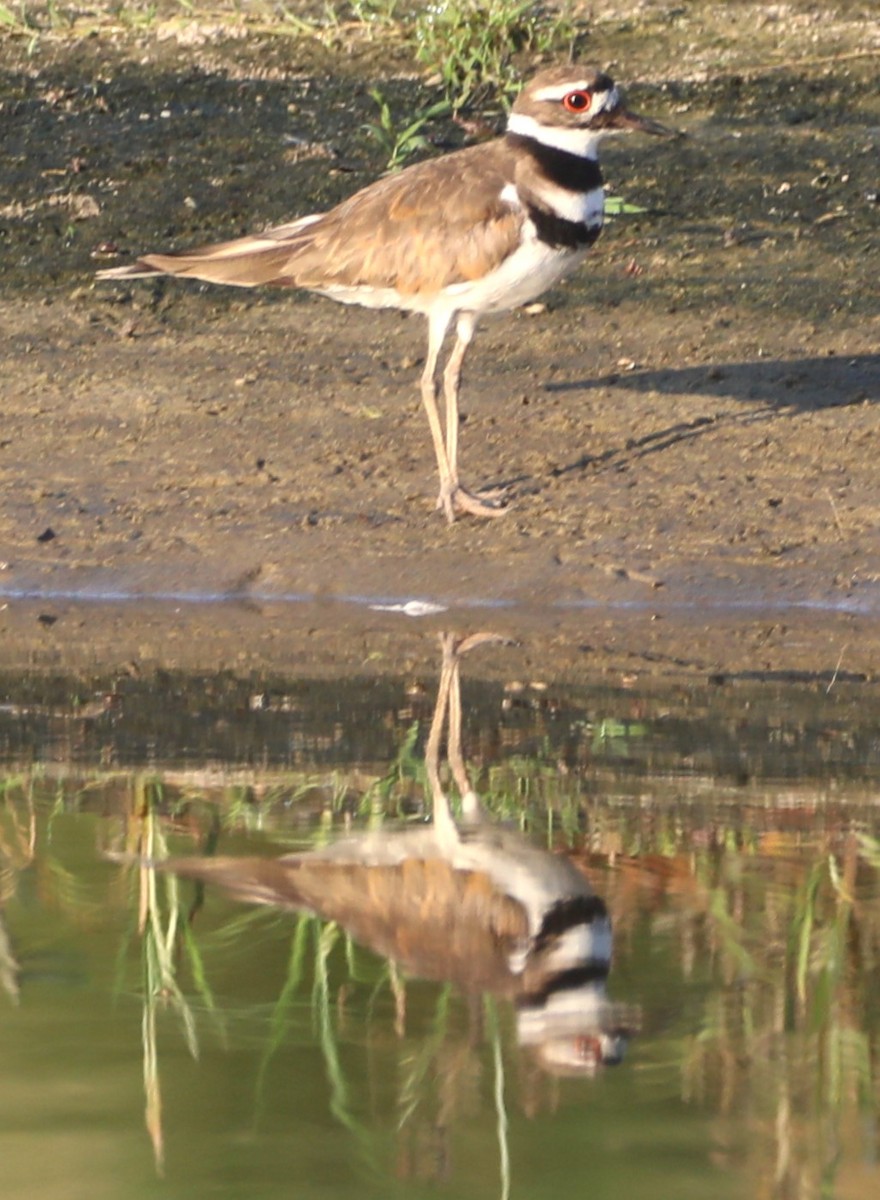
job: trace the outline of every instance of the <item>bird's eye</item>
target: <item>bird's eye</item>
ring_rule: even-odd
[[[586,90],[575,90],[565,95],[562,102],[567,111],[575,113],[582,113],[588,110],[592,101],[592,96],[590,92]]]

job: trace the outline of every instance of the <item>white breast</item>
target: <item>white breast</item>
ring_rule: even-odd
[[[444,289],[441,296],[450,302],[452,308],[481,314],[506,311],[532,301],[559,281],[582,261],[588,248],[571,249],[550,247],[538,239],[532,221],[525,221],[523,228],[523,240],[520,246],[495,269],[481,279],[453,284]]]

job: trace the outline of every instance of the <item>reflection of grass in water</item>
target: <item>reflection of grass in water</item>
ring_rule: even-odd
[[[100,906],[88,896],[86,889],[75,873],[64,865],[53,851],[53,819],[66,810],[64,792],[58,783],[50,784],[49,796],[42,797],[45,782],[38,772],[0,777],[0,986],[15,1004],[19,1002],[21,984],[34,972],[33,961],[26,956],[20,960],[6,924],[3,908],[26,887],[35,889],[43,907],[63,916],[77,926],[91,925],[101,912]]]
[[[318,1039],[324,1059],[327,1076],[331,1089],[330,1107],[333,1114],[344,1126],[361,1137],[364,1129],[352,1114],[349,1096],[349,1089],[341,1066],[331,1011],[331,1000],[328,967],[328,958],[340,936],[340,931],[335,922],[324,923],[315,922],[313,927],[316,936],[315,971],[312,996],[313,1014],[316,1022]]]
[[[9,775],[0,779],[0,987],[14,1004],[19,1004],[22,982],[28,972],[28,962],[19,958],[5,918],[5,906],[19,893],[23,877],[32,879],[44,904],[81,925],[98,913],[97,905],[87,899],[80,881],[47,848],[51,843],[51,817],[60,809],[57,785],[55,801],[45,822],[44,837],[39,835],[37,794],[39,790],[37,773]]]
[[[860,855],[876,869],[878,863],[877,842],[864,836],[858,841],[851,837],[844,850],[841,866],[832,854],[815,863],[798,894],[792,919],[790,959],[794,962],[796,1001],[802,1012],[802,1022],[819,1046],[817,1081],[825,1110],[840,1123],[849,1098],[854,1097],[863,1118],[876,1113],[871,1042],[867,1030],[853,1026],[853,1004],[864,987],[864,974],[855,969],[851,954],[854,944],[860,941],[854,888]],[[826,1179],[833,1182],[840,1151],[827,1156]],[[829,1144],[839,1141],[833,1127],[824,1131]]]
[[[584,774],[562,772],[547,742],[530,757],[521,755],[483,770],[479,793],[490,810],[532,828],[549,827],[578,842],[588,829],[586,861],[599,891],[608,893],[621,946],[629,923],[663,917],[651,931],[652,946],[664,945],[664,970],[679,957],[673,986],[684,992],[688,1022],[673,1048],[684,1096],[722,1113],[749,1109],[759,1121],[753,1156],[755,1174],[776,1169],[793,1186],[797,1161],[805,1179],[831,1190],[843,1139],[859,1137],[853,1114],[872,1122],[877,1082],[870,1051],[878,1014],[866,989],[880,955],[880,902],[877,897],[880,842],[869,836],[846,841],[855,817],[822,813],[798,836],[781,832],[773,805],[751,790],[706,787],[699,795],[645,774],[637,804],[586,787]],[[396,758],[389,767],[368,777],[362,770],[291,773],[262,791],[227,788],[218,807],[214,791],[189,787],[185,801],[155,787],[140,803],[149,807],[156,827],[155,854],[180,814],[204,834],[212,814],[232,829],[269,830],[288,821],[294,795],[313,807],[318,791],[324,803],[321,839],[348,827],[354,807],[376,822],[400,812],[424,787],[416,723],[403,728]],[[314,967],[313,1012],[337,1119],[359,1137],[367,1137],[356,1117],[355,1084],[340,1056],[329,959],[343,951],[335,934],[321,935],[308,919],[295,931],[288,971],[274,1010],[257,1081],[258,1104],[269,1063],[285,1041],[306,978]],[[164,915],[144,927],[154,957],[144,986],[153,1008],[148,1023],[145,1003],[145,1064],[158,1089],[156,1022],[160,1006],[174,1006],[181,954],[189,962],[206,1009],[211,1007],[209,980],[165,878],[160,876],[149,904]],[[402,1127],[423,1120],[419,1106],[430,1086],[431,1047],[427,1044],[406,1060],[399,1112]],[[27,794],[34,777],[21,776],[0,795],[15,798],[15,823],[0,825],[20,861],[32,852]],[[258,914],[244,910],[209,937],[215,945],[235,941]],[[347,982],[362,982],[364,963],[346,942]],[[628,974],[653,987],[655,965],[633,959]],[[74,891],[61,873],[54,885],[65,906],[75,904]],[[448,1000],[440,993],[436,1021],[446,1020]],[[50,802],[59,811],[60,785],[50,784]],[[651,891],[629,888],[638,876]],[[859,818],[873,831],[871,814]],[[743,818],[744,803],[756,817]],[[161,1137],[161,1105],[155,1125]]]
[[[852,911],[852,899],[842,888],[834,856],[823,856],[812,867],[797,895],[792,920],[789,953],[794,968],[795,986],[792,1002],[797,1001],[802,1008],[811,1007],[811,1025],[821,1024],[828,1015],[831,998],[840,979],[843,965],[843,941]],[[833,909],[831,921],[822,927],[822,892],[830,884],[832,890]],[[815,980],[811,995],[811,975]]]
[[[0,797],[3,819],[0,825],[0,904],[7,902],[15,893],[21,872],[33,863],[36,854],[37,826],[33,779],[26,776],[15,776],[0,780]]]
[[[510,1193],[510,1161],[508,1131],[509,1124],[504,1093],[505,1082],[501,1032],[497,1001],[488,995],[483,998],[488,1034],[493,1053],[494,1077],[493,1093],[495,1104],[501,1183],[501,1200],[508,1200]]]
[[[284,983],[272,1010],[268,1037],[262,1053],[258,1069],[255,1090],[255,1124],[259,1124],[266,1076],[272,1060],[282,1046],[291,1024],[294,1002],[303,982],[305,958],[308,936],[317,919],[305,914],[297,918]]]
[[[760,970],[757,956],[749,949],[745,932],[741,924],[729,910],[729,898],[725,887],[711,888],[708,894],[708,912],[719,947],[724,955],[732,965],[738,978],[753,978]]]
[[[750,1151],[758,1175],[774,1158],[777,1188],[772,1194],[832,1193],[846,1140],[873,1143],[876,1134],[877,1082],[871,1048],[876,1038],[877,1013],[865,990],[880,953],[880,903],[874,840],[845,836],[834,851],[820,848],[817,857],[762,857],[754,844],[743,851],[732,844],[690,856],[694,888],[681,919],[682,964],[685,980],[701,960],[709,962],[708,976],[712,986],[701,1006],[697,1032],[681,1039],[681,1074],[684,1099],[717,1108],[719,1114],[748,1111],[756,1125]]]
[[[21,967],[15,955],[2,908],[0,908],[0,987],[7,995],[12,1003],[17,1005],[20,999],[20,981]]]
[[[294,1011],[308,975],[310,940],[313,948],[311,963],[312,972],[311,1009],[317,1042],[321,1050],[330,1091],[330,1112],[354,1136],[364,1163],[373,1169],[378,1166],[377,1139],[356,1116],[351,1099],[351,1088],[342,1064],[333,1014],[334,1006],[331,989],[329,960],[343,933],[337,924],[304,913],[296,920],[284,983],[272,1010],[268,1036],[259,1062],[255,1090],[255,1127],[261,1119],[267,1074],[272,1060],[283,1047],[294,1017]]]
[[[414,1055],[405,1073],[403,1082],[398,1098],[399,1114],[397,1124],[398,1130],[402,1130],[413,1117],[425,1093],[426,1085],[433,1077],[436,1067],[435,1061],[438,1050],[447,1037],[452,993],[452,985],[445,985],[441,989],[436,1002],[428,1036],[424,1038],[418,1053]]]
[[[117,961],[116,994],[122,990],[131,943],[136,931],[141,940],[142,1024],[143,1066],[146,1105],[145,1122],[153,1147],[155,1163],[160,1173],[164,1166],[164,1142],[159,1061],[157,1019],[160,1011],[170,1009],[177,1017],[189,1052],[197,1059],[199,1051],[195,1014],[177,979],[181,957],[188,965],[195,989],[206,1010],[219,1017],[198,945],[181,910],[179,881],[171,874],[160,874],[148,865],[136,866],[138,885],[138,912],[136,925],[130,927],[121,945]],[[133,788],[134,852],[137,859],[147,863],[167,857],[168,845],[162,817],[156,810],[161,800],[161,787],[139,775]]]
[[[793,1179],[797,1161],[805,1177],[832,1188],[840,1142],[850,1125],[853,1101],[861,1114],[872,1117],[874,1081],[865,1003],[853,958],[854,943],[880,959],[880,919],[874,886],[870,898],[856,899],[848,880],[854,869],[826,850],[811,861],[807,850],[774,859],[755,830],[741,832],[739,816],[732,810],[712,816],[712,837],[706,838],[706,813],[696,813],[690,826],[684,810],[667,814],[648,810],[623,822],[609,817],[605,832],[616,853],[639,863],[655,857],[668,864],[686,910],[679,928],[682,964],[688,954],[712,979],[693,1033],[683,1036],[678,1049],[684,1096],[722,1112],[745,1107],[762,1116],[753,1169],[759,1175],[777,1157],[783,1179]],[[289,980],[278,999],[265,1063],[284,1040],[294,997],[315,954],[313,1012],[328,1079],[334,1116],[355,1136],[367,1161],[375,1161],[376,1144],[357,1117],[352,1080],[339,1053],[334,1001],[328,973],[331,953],[343,950],[336,934],[307,921],[301,928],[298,953],[292,946]],[[448,1017],[448,995],[439,995],[434,1029],[405,1064],[398,1111],[401,1130],[432,1126],[423,1108],[433,1086],[432,1068],[437,1062],[435,1033]],[[516,792],[501,798],[511,813],[519,803],[526,823],[539,824],[548,811],[560,816],[565,784],[545,808],[552,779],[534,770]],[[348,942],[345,947],[348,980],[355,980],[359,961]],[[861,868],[871,864],[866,843],[861,849]],[[522,791],[529,793],[530,805],[521,806]]]
[[[411,792],[413,784],[417,784],[424,791],[426,787],[424,760],[415,752],[420,730],[420,722],[414,720],[406,730],[397,752],[385,774],[379,778],[365,791],[359,807],[359,813],[380,819],[386,814],[399,813],[401,799]]]
[[[444,1094],[444,1125],[458,1114],[456,1102],[448,1110],[448,1093],[457,1094],[455,1079],[460,1072],[469,1079],[474,1065],[473,1046],[459,1046],[456,1036],[452,1041],[452,1067],[442,1064],[444,1047],[449,1052],[450,1022],[454,988],[445,984],[438,992],[427,1033],[412,1038],[404,1027],[406,985],[389,961],[377,972],[377,959],[358,950],[337,925],[306,914],[296,919],[284,981],[273,1010],[257,1074],[255,1102],[255,1124],[261,1120],[268,1073],[272,1061],[281,1051],[306,1001],[311,1012],[316,1044],[320,1049],[329,1090],[329,1109],[334,1118],[353,1136],[360,1160],[382,1180],[382,1155],[387,1143],[387,1130],[370,1126],[358,1115],[365,1079],[347,1070],[341,1049],[339,1023],[357,988],[361,988],[363,1027],[369,1045],[378,995],[389,988],[396,1006],[395,1041],[400,1050],[401,1077],[396,1087],[398,1134],[411,1125],[417,1142],[423,1130],[436,1130],[438,1117],[422,1110],[439,1087]],[[390,1017],[385,1012],[375,1033],[381,1046],[386,1044]],[[492,1026],[496,1059],[501,1052],[500,1029],[496,1019]],[[503,1067],[495,1067],[503,1082]]]

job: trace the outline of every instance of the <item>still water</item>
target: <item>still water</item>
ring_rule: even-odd
[[[868,684],[721,683],[661,688],[503,678],[503,644],[470,645],[450,636],[437,643],[437,673],[422,678],[401,670],[344,679],[161,675],[96,682],[39,676],[0,679],[0,1195],[18,1197],[334,1197],[873,1197],[880,1194],[877,1135],[880,1010],[880,827],[875,796],[880,765],[880,702]],[[589,952],[544,983],[525,984],[539,937],[494,930],[447,964],[443,928],[456,941],[477,870],[458,872],[459,899],[435,923],[428,909],[454,872],[434,876],[435,892],[409,904],[412,847],[433,836],[430,809],[472,790],[485,813],[461,839],[575,891],[589,929]],[[590,999],[588,1020],[565,1033],[566,1055],[547,1054],[548,1035],[525,1036],[523,992]],[[360,857],[325,887],[339,837]],[[598,930],[606,907],[613,924],[613,961],[603,970]],[[307,871],[317,880],[310,906],[337,919],[323,920],[300,906]],[[228,864],[206,887],[200,861]],[[176,873],[150,867],[170,854],[185,862]],[[270,859],[296,855],[280,884]]]

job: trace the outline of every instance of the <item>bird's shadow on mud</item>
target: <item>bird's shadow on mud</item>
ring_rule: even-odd
[[[546,384],[545,391],[553,393],[584,392],[613,388],[623,391],[666,394],[679,397],[689,395],[721,400],[735,399],[748,404],[746,411],[710,413],[627,439],[622,446],[610,448],[600,454],[585,453],[552,469],[555,477],[591,467],[618,467],[684,442],[690,442],[723,425],[755,423],[781,417],[793,418],[799,414],[880,401],[880,353],[850,356],[820,356],[786,360],[757,360],[675,369],[641,370]]]

